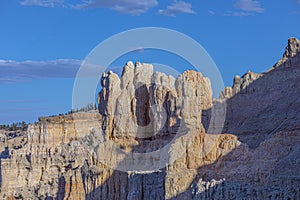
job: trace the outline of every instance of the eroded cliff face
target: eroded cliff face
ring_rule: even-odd
[[[289,38],[288,43],[287,45],[284,53],[282,59],[279,60],[273,67],[275,68],[280,66],[285,67],[290,67],[299,64],[300,54],[299,56],[300,48],[300,41],[296,38]]]
[[[300,178],[299,174],[300,158],[300,119],[298,115],[300,111],[298,79],[299,81],[299,40],[290,39],[282,60],[268,72],[261,74],[250,72],[241,77],[235,77],[233,86],[225,89],[220,99],[213,101],[210,83],[200,72],[188,71],[175,78],[160,72],[154,72],[151,64],[128,62],[125,66],[121,77],[112,72],[104,73],[101,79],[102,89],[98,97],[98,110],[54,117],[40,118],[39,122],[29,126],[26,134],[15,135],[9,138],[5,135],[1,146],[3,150],[1,160],[1,198],[6,199],[22,198],[27,199],[300,199]],[[209,119],[213,115],[226,113],[225,125],[218,118]],[[133,159],[136,154],[149,155],[146,160]],[[117,153],[110,146],[101,144],[110,144],[119,147]],[[205,132],[211,119],[210,133]],[[214,134],[214,130],[222,134]]]
[[[2,198],[6,197],[10,195],[17,197],[22,197],[30,199],[48,197],[55,197],[61,193],[67,194],[73,186],[69,181],[78,174],[78,171],[86,159],[90,159],[90,156],[80,143],[80,139],[89,134],[97,127],[101,119],[101,117],[98,112],[89,112],[85,113],[75,113],[71,115],[52,117],[40,118],[39,122],[28,126],[27,135],[19,149],[9,149],[8,159],[1,159],[1,190]],[[62,182],[61,182],[63,175],[69,178],[64,185],[65,189],[61,189]],[[75,122],[80,125],[80,131],[76,130],[74,121],[74,116],[78,121]],[[18,143],[19,137],[10,139],[14,142]],[[82,197],[84,197],[84,193],[82,189]]]
[[[210,81],[199,72],[187,71],[175,79],[160,72],[153,72],[153,65],[128,62],[123,71],[121,78],[112,72],[104,73],[101,81],[103,90],[99,93],[99,112],[93,111],[86,113],[75,113],[71,115],[43,118],[37,123],[29,126],[28,130],[27,143],[19,150],[10,151],[10,157],[1,163],[2,175],[2,182],[1,189],[3,197],[13,196],[18,197],[34,198],[83,199],[160,199],[171,198],[187,189],[197,174],[197,169],[201,166],[212,163],[217,159],[225,155],[240,144],[234,135],[206,135],[201,122],[202,110],[212,106],[212,95]],[[124,172],[116,170],[107,163],[100,161],[114,158],[110,152],[104,151],[99,152],[90,150],[97,144],[108,140],[113,141],[123,149],[127,157],[133,152],[149,152],[159,150],[169,143],[168,151],[168,160],[159,168],[153,171],[144,171],[140,169]],[[163,159],[163,157],[154,157],[149,160]],[[126,156],[123,160],[119,161],[119,166],[126,160]]]
[[[100,114],[104,117],[102,129],[108,137],[121,137],[125,135],[136,134],[142,134],[142,137],[151,137],[159,132],[162,134],[174,133],[181,122],[189,128],[199,130],[203,129],[201,121],[202,110],[211,107],[212,103],[212,95],[210,83],[208,78],[203,77],[201,73],[193,71],[186,71],[176,79],[161,72],[153,72],[153,66],[149,64],[136,63],[135,66],[132,62],[128,62],[124,69],[120,79],[117,74],[110,72],[104,74],[101,81],[103,90],[99,93],[98,101]]]
[[[282,59],[273,67],[266,72],[261,74],[259,74],[252,72],[248,72],[244,75],[242,77],[236,76],[232,87],[227,87],[221,96],[221,97],[226,104],[226,118],[223,130],[222,132],[228,133],[232,133],[238,136],[241,141],[246,143],[251,147],[256,147],[263,141],[270,138],[279,131],[290,129],[300,124],[300,119],[298,116],[300,105],[300,96],[299,98],[300,87],[298,83],[300,79],[300,57],[299,49],[300,41],[295,38],[290,38]]]

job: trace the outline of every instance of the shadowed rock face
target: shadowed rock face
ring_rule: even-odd
[[[299,83],[300,77],[299,66],[299,40],[291,38],[282,59],[266,73],[260,74],[249,72],[242,77],[236,76],[232,87],[226,87],[219,100],[213,102],[210,81],[199,72],[187,71],[176,78],[154,71],[151,64],[127,62],[120,78],[113,72],[104,73],[101,79],[102,89],[98,96],[98,111],[81,112],[63,116],[40,118],[40,121],[29,126],[27,133],[7,139],[4,133],[1,145],[5,156],[1,157],[1,198],[56,199],[300,199],[300,178],[299,174],[300,158],[300,116]],[[110,141],[119,146],[126,156],[116,164],[125,165],[134,152],[143,153],[160,150],[169,144],[167,151],[168,159],[164,166],[159,169],[150,171],[140,170],[123,172],[114,169],[102,160],[112,160],[116,158],[110,150],[99,151],[99,144]],[[213,121],[209,134],[205,133],[212,114],[225,113],[224,104],[227,109],[223,134],[212,134],[221,130],[221,121]],[[150,164],[161,157],[154,156],[143,163]],[[19,148],[12,149],[15,145]]]
[[[222,102],[226,102],[226,118],[223,131],[225,133],[231,133],[237,135],[241,141],[246,143],[253,148],[258,146],[263,141],[268,138],[273,137],[274,134],[280,131],[295,127],[300,124],[300,119],[298,115],[300,111],[300,88],[299,84],[300,76],[300,55],[299,50],[300,41],[292,37],[289,41],[282,59],[272,68],[265,73],[259,74],[250,71],[241,77],[237,76],[234,79],[233,87],[227,87],[221,95]]]

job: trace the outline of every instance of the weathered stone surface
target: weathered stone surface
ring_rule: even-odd
[[[175,78],[159,72],[154,72],[151,64],[127,62],[120,79],[114,72],[105,73],[101,80],[102,90],[99,94],[99,111],[82,112],[61,116],[40,118],[38,123],[30,125],[26,133],[8,134],[0,130],[1,166],[1,199],[8,199],[155,199],[300,199],[300,157],[300,119],[298,115],[300,106],[299,88],[300,69],[298,40],[291,38],[280,64],[263,74],[248,72],[243,77],[236,76],[232,87],[226,87],[220,99],[212,101],[212,94],[209,80],[199,72],[187,71]],[[100,161],[104,159],[113,160],[115,156],[109,151],[104,151],[100,154],[90,149],[101,148],[97,145],[110,140],[127,153],[120,165],[125,165],[132,152],[151,152],[160,149],[169,143],[168,154],[168,162],[160,169],[150,171],[142,170],[121,172]],[[225,128],[220,131],[222,121],[214,118],[211,124],[210,134],[205,133],[205,129],[210,121],[208,112],[212,109],[213,115],[226,114]],[[154,158],[143,161],[146,166],[150,166]],[[213,134],[214,130],[224,134]],[[226,101],[226,109],[222,106]]]
[[[83,133],[87,135],[97,127],[100,121],[101,117],[97,112],[90,111],[85,113],[75,113],[71,115],[52,117],[40,118],[40,122],[28,126],[26,137],[18,135],[9,142],[16,143],[21,140],[25,141],[21,148],[15,149],[8,145],[8,159],[1,159],[1,191],[4,197],[8,195],[13,195],[17,197],[20,195],[27,198],[32,199],[39,197],[55,197],[61,193],[66,193],[71,190],[67,183],[72,180],[72,177],[76,176],[76,169],[80,169],[84,159],[91,157],[88,152],[77,140],[85,136]],[[69,177],[63,182],[66,190],[60,191],[59,186],[63,176]],[[73,120],[78,120],[76,127]],[[72,171],[74,171],[72,176],[68,175]],[[83,197],[85,196],[83,191]]]
[[[260,144],[258,148],[251,150],[246,145],[241,145],[236,149],[228,154],[224,157],[213,164],[200,168],[198,171],[202,178],[208,182],[205,185],[209,184],[208,189],[204,191],[202,189],[196,188],[196,195],[192,197],[195,199],[212,198],[217,199],[221,198],[228,199],[265,199],[269,198],[274,199],[298,199],[300,196],[300,176],[297,172],[300,170],[299,166],[300,162],[299,156],[300,128],[277,133],[274,137],[267,140]],[[210,186],[212,179],[223,180],[219,185]]]
[[[130,134],[139,134],[139,137],[151,137],[151,134],[164,133],[172,132],[175,127],[180,125],[179,122],[182,118],[185,125],[194,129],[202,129],[201,119],[202,110],[211,107],[212,103],[212,93],[209,79],[203,77],[201,73],[193,71],[186,71],[176,79],[163,73],[157,72],[153,73],[153,66],[149,64],[136,63],[134,67],[132,62],[128,62],[123,71],[121,79],[115,74],[111,72],[102,74],[102,90],[99,94],[98,101],[100,114],[103,116],[103,130],[107,137],[121,137]]]
[[[300,41],[296,38],[289,38],[288,43],[288,44],[281,60],[276,63],[273,67],[275,68],[280,66],[285,67],[289,67],[294,65],[298,62],[299,64],[300,56],[299,54],[300,50]]]
[[[241,77],[239,76],[235,76],[232,87],[226,87],[224,91],[224,92],[221,93],[220,98],[223,99],[225,98],[226,99],[230,98],[236,94],[241,93],[245,93],[250,94],[248,93],[253,93],[254,91],[250,86],[252,82],[258,79],[264,75],[262,74],[258,74],[254,72],[249,71]]]
[[[296,46],[300,42],[292,37],[289,41],[285,54],[288,60],[277,67],[272,69],[267,72],[261,74],[257,74],[252,72],[248,72],[244,75],[242,77],[236,76],[232,87],[232,95],[230,95],[230,90],[228,87],[221,97],[221,101],[216,101],[215,106],[215,110],[221,110],[222,106],[226,108],[226,118],[222,132],[227,133],[231,133],[237,135],[241,141],[246,143],[252,147],[257,147],[259,143],[281,130],[287,130],[288,128],[292,128],[300,123],[300,119],[297,116],[300,111],[300,101],[299,96],[300,88],[298,82],[300,78],[300,60],[296,58],[299,54]],[[205,114],[209,113],[214,109],[209,109]],[[288,67],[286,63],[290,63]],[[209,125],[205,125],[206,129]],[[214,130],[209,131],[214,133]]]
[[[100,115],[94,112],[84,113],[75,113],[71,115],[44,118],[40,118],[40,122],[29,126],[27,137],[27,144],[20,150],[10,152],[10,158],[2,161],[3,183],[1,187],[4,194],[17,196],[21,194],[29,198],[44,197],[56,197],[60,199],[142,199],[148,197],[154,199],[163,199],[184,189],[172,191],[172,187],[167,180],[175,178],[169,175],[176,171],[180,174],[187,172],[193,174],[197,168],[205,163],[210,163],[236,146],[225,147],[226,152],[218,151],[219,136],[205,135],[201,122],[201,111],[212,105],[210,82],[199,73],[192,71],[187,71],[176,79],[163,73],[153,71],[153,65],[128,62],[124,68],[121,78],[112,72],[104,73],[101,80],[102,90],[99,94],[99,109]],[[89,146],[93,146],[95,141],[111,140],[130,149],[133,144],[139,144],[145,152],[159,148],[167,142],[166,138],[172,138],[181,124],[194,132],[193,137],[182,137],[170,147],[170,160],[175,159],[178,154],[182,155],[182,162],[179,168],[172,164],[166,169],[162,169],[158,172],[145,172],[141,174],[136,172],[122,172],[114,171],[97,160],[98,156],[106,157],[112,159],[110,154],[104,155],[94,155],[88,150]],[[142,138],[155,135],[156,143],[152,144]],[[190,179],[174,176],[183,184],[188,185]],[[102,139],[96,138],[94,134],[102,134],[100,127],[102,127],[103,133]],[[19,180],[19,187],[15,187],[15,182],[8,180]],[[137,140],[130,138],[133,134],[141,138]],[[194,146],[194,150],[187,151],[187,146]],[[200,141],[208,141],[209,148]],[[204,157],[211,152],[212,157]],[[12,166],[16,166],[16,170],[12,170]],[[233,135],[233,141],[238,142]],[[198,158],[201,153],[202,157]]]

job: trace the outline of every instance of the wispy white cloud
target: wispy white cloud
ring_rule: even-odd
[[[264,12],[264,8],[262,8],[259,1],[253,0],[240,0],[234,4],[235,8],[241,10],[245,12],[249,12],[262,13]]]
[[[238,11],[236,12],[228,11],[223,15],[226,16],[230,16],[239,17],[248,16],[252,16],[255,15],[251,12]]]
[[[21,5],[28,6],[37,6],[48,7],[52,7],[63,6],[64,4],[64,0],[25,0],[21,2]]]
[[[238,0],[234,5],[234,6],[236,10],[234,11],[228,11],[223,15],[228,16],[234,16],[239,17],[248,16],[252,16],[258,13],[262,13],[264,12],[264,8],[261,5],[259,1],[253,0]]]
[[[192,8],[192,5],[186,2],[182,1],[175,1],[170,5],[166,7],[168,8],[164,9],[161,9],[157,12],[160,14],[162,14],[168,16],[174,16],[181,13],[193,14],[197,14],[196,13]]]
[[[149,10],[149,9],[158,5],[158,4],[157,0],[90,0],[80,4],[76,4],[75,8],[83,9],[88,8],[110,8],[119,12],[134,15],[138,15],[144,13]]]
[[[46,61],[39,61],[41,62],[33,61],[26,61],[20,62],[9,60],[0,60],[0,83],[18,82],[23,81],[34,79],[43,78],[68,78],[75,77],[82,61],[77,60],[65,59],[60,60]]]
[[[210,10],[208,11],[210,15],[215,15],[216,13],[214,11]]]
[[[157,6],[158,4],[157,0],[79,0],[75,1],[69,0],[22,0],[21,5],[28,6],[32,6],[55,7],[63,7],[77,9],[100,8],[109,8],[116,11],[127,14],[135,15],[139,15],[146,12],[151,8]]]

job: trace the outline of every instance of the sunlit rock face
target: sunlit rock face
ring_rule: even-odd
[[[282,59],[267,72],[260,74],[248,71],[244,76],[236,76],[232,87],[225,88],[219,99],[212,100],[212,92],[209,79],[202,76],[201,72],[187,71],[175,78],[160,72],[155,72],[151,64],[127,62],[120,77],[112,71],[103,74],[101,81],[102,88],[98,96],[98,109],[87,112],[79,112],[60,116],[40,118],[38,122],[29,126],[27,131],[16,134],[1,131],[1,194],[2,199],[132,199],[300,199],[300,157],[300,126],[299,67],[299,40],[291,38]],[[118,147],[121,156],[108,147],[102,144],[111,144]],[[133,160],[135,154],[148,155],[145,160]],[[211,116],[225,115],[225,122],[219,119]],[[125,167],[134,165],[134,170],[129,170]]]
[[[176,79],[163,73],[153,71],[153,66],[149,64],[128,62],[124,68],[120,79],[117,74],[112,72],[104,73],[101,80],[102,90],[99,94],[98,101],[100,114],[103,116],[103,130],[108,137],[121,137],[129,134],[127,133],[140,134],[144,137],[149,137],[155,133],[167,134],[175,131],[174,128],[178,127],[181,120],[187,128],[196,129],[203,129],[201,122],[202,110],[211,107],[212,103],[212,93],[209,79],[202,76],[201,73],[193,71],[186,71]]]
[[[300,40],[299,40],[296,38],[289,38],[288,43],[288,44],[283,55],[282,59],[279,60],[274,66],[275,68],[280,66],[285,67],[291,67],[297,65],[299,66],[300,58],[299,51],[300,53]]]

